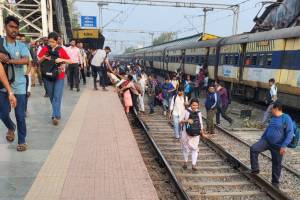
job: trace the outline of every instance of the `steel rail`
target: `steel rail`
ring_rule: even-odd
[[[163,163],[166,168],[166,170],[171,178],[174,185],[178,193],[180,200],[191,200],[191,199],[188,195],[183,188],[181,184],[177,179],[177,178],[170,165],[164,156],[156,143],[151,135],[148,130],[149,130],[146,124],[141,120],[135,110],[134,112],[134,116],[142,127],[151,144],[155,150],[159,158]]]
[[[245,141],[238,137],[234,135],[230,132],[224,128],[215,124],[216,128],[221,131],[225,133],[229,136],[233,138],[239,142],[249,147],[249,148],[252,146]],[[300,173],[296,170],[292,168],[284,163],[281,165],[288,171],[296,176],[300,178]],[[260,154],[266,157],[271,160],[271,157],[265,153],[262,153]],[[206,118],[204,117],[202,118],[206,120]]]

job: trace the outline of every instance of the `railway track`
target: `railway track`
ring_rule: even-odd
[[[271,186],[270,184],[259,177],[255,177],[243,172],[247,167],[242,164],[245,162],[245,158],[239,160],[234,158],[231,154],[227,152],[219,145],[213,142],[200,142],[199,150],[198,165],[199,170],[196,172],[191,171],[191,166],[186,170],[182,169],[183,160],[181,151],[180,142],[173,139],[172,130],[167,119],[157,112],[153,115],[141,115],[136,118],[142,126],[144,131],[159,155],[160,161],[164,163],[168,172],[172,177],[176,189],[179,189],[179,199],[225,199],[291,199],[283,193]]]
[[[131,126],[140,151],[142,155],[144,162],[145,163],[149,174],[156,189],[158,196],[160,200],[177,200],[176,191],[176,190],[173,185],[174,184],[170,184],[170,179],[168,175],[167,170],[162,164],[158,162],[158,157],[155,152],[155,150],[151,145],[148,138],[143,130],[141,125],[137,122],[135,117],[131,115],[128,118]]]
[[[226,127],[218,130],[223,132],[225,131],[227,135],[231,135],[235,137],[236,137],[236,139],[243,143],[248,144],[245,146],[249,146],[256,142],[261,136],[263,132],[263,130],[255,128],[227,128],[226,123],[222,123],[222,119],[221,121],[222,127]],[[284,161],[284,163],[288,169],[289,167],[299,178],[300,176],[300,147],[295,148],[297,149],[287,149]],[[249,109],[253,109],[253,112],[262,112],[260,113],[254,113],[254,115],[256,115],[260,116],[264,113],[259,110],[253,105],[245,105],[238,102],[233,102],[231,106],[231,108],[243,107],[245,106]],[[205,109],[201,109],[205,116]],[[299,117],[297,118],[294,117],[295,120],[299,121]],[[205,99],[201,99],[202,105]],[[299,128],[300,127],[300,123],[297,123]],[[270,158],[270,154],[266,154],[269,156]],[[204,108],[204,106],[201,107]]]

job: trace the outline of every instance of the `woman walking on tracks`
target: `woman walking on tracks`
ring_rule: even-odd
[[[181,141],[183,154],[185,162],[183,166],[183,169],[187,169],[187,165],[190,152],[192,156],[192,169],[193,171],[197,171],[196,164],[199,150],[198,147],[200,139],[200,135],[203,139],[208,137],[204,134],[204,129],[202,121],[202,115],[200,111],[199,110],[199,103],[198,99],[195,98],[191,100],[190,108],[186,110],[184,119],[180,122],[184,125],[184,129],[182,135]]]

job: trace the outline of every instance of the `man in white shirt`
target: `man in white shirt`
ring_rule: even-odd
[[[106,90],[107,82],[107,66],[111,72],[112,70],[109,62],[108,55],[111,51],[110,47],[107,46],[103,49],[98,49],[94,51],[92,60],[91,61],[92,72],[94,80],[94,89],[97,90],[98,90],[96,82],[98,74],[99,74],[100,80],[100,86],[102,87],[104,91]]]
[[[180,85],[178,88],[178,90],[177,94],[172,97],[170,104],[170,112],[169,116],[170,120],[172,116],[173,119],[174,129],[174,135],[176,139],[180,139],[181,135],[181,128],[180,123],[183,119],[185,114],[185,107],[188,103],[188,99],[184,94],[184,87]]]
[[[278,101],[277,100],[277,88],[275,82],[275,78],[274,80],[273,78],[269,80],[269,84],[270,88],[269,93],[267,93],[266,104],[268,104],[268,108],[267,109],[264,113],[263,118],[261,123],[261,127],[263,127],[269,118],[271,114],[271,111],[273,107],[274,102]]]

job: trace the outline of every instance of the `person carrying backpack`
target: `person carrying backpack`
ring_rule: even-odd
[[[12,65],[15,72],[14,80],[11,85],[12,90],[15,95],[17,101],[17,105],[15,108],[15,114],[17,125],[17,127],[11,119],[10,116],[10,105],[7,99],[7,91],[3,89],[0,90],[0,115],[1,119],[5,125],[8,130],[7,133],[6,138],[8,142],[13,142],[15,138],[15,132],[17,129],[18,135],[18,140],[17,151],[26,151],[28,147],[26,140],[27,132],[25,116],[26,88],[26,79],[24,75],[24,65],[27,65],[29,62],[29,51],[25,44],[21,42],[16,40],[19,30],[19,22],[17,18],[13,16],[6,17],[4,22],[5,26],[6,37],[3,38],[3,46],[7,53],[1,52],[0,55],[0,61],[8,65]],[[11,92],[9,95],[12,96]]]
[[[286,151],[286,149],[291,143],[295,134],[296,130],[293,124],[293,122],[290,116],[282,112],[282,104],[278,101],[273,104],[272,109],[271,108],[272,117],[268,126],[259,141],[252,145],[250,148],[251,174],[257,174],[260,172],[259,169],[258,157],[259,153],[269,150],[272,156],[272,183],[275,187],[279,187],[279,181],[281,173],[282,161],[284,155]],[[298,140],[299,138],[299,131],[298,133]]]
[[[184,159],[185,163],[184,161],[183,169],[187,169],[188,159],[190,152],[192,156],[192,169],[193,171],[197,171],[196,163],[197,161],[199,148],[198,147],[200,139],[200,136],[205,139],[207,137],[204,132],[204,128],[202,120],[202,115],[200,111],[199,110],[199,103],[198,99],[195,98],[191,100],[190,106],[191,107],[186,110],[185,109],[185,114],[183,120],[181,120],[181,124],[183,125],[183,129],[181,141],[181,145]]]
[[[175,139],[179,139],[181,136],[181,129],[180,122],[184,117],[185,111],[185,107],[188,102],[188,98],[184,95],[184,86],[180,85],[178,89],[178,90],[177,94],[173,96],[170,102],[170,111],[169,116],[170,120],[171,118],[173,119],[174,129],[174,133]]]
[[[64,49],[58,45],[58,34],[54,32],[51,32],[48,37],[49,45],[42,48],[38,55],[39,62],[41,63],[42,75],[44,80],[46,91],[50,99],[52,106],[52,121],[53,125],[57,126],[61,117],[61,104],[64,86],[64,82],[65,70],[63,66],[63,63],[69,64],[73,63],[72,61]]]

